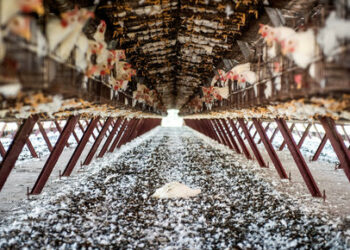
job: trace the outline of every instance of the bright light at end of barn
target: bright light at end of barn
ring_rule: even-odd
[[[173,109],[171,109],[166,112],[168,112],[168,116],[163,118],[162,121],[162,126],[165,127],[181,127],[183,124],[183,120],[182,118],[178,116],[179,110]]]

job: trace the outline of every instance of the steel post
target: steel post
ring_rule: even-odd
[[[65,126],[52,151],[43,168],[30,193],[31,194],[40,194],[53,170],[60,156],[61,155],[68,140],[71,135],[74,128],[79,118],[79,116],[70,116]]]
[[[74,151],[62,175],[65,176],[70,176],[80,157],[90,138],[97,124],[97,123],[100,119],[99,115],[98,117],[91,119],[91,120],[86,129],[80,141]]]
[[[276,122],[283,137],[286,142],[294,160],[307,186],[312,196],[317,197],[322,197],[322,195],[309,169],[301,153],[294,140],[292,133],[288,128],[287,124],[285,120],[281,118],[275,118]]]
[[[25,144],[27,139],[31,133],[35,124],[38,120],[38,116],[37,115],[33,115],[33,116],[26,119],[23,122],[16,134],[0,165],[0,192],[4,185],[10,173],[14,167],[19,155],[20,155]]]

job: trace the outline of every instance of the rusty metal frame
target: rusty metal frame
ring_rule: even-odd
[[[312,196],[317,197],[322,197],[322,195],[305,161],[305,160],[295,142],[291,131],[289,129],[285,120],[281,118],[276,118],[275,120],[284,139],[284,140],[288,146],[289,150],[290,151],[295,162]]]
[[[90,150],[84,162],[83,161],[83,165],[87,165],[90,164],[97,150],[103,139],[104,138],[107,131],[109,127],[113,120],[112,116],[111,118],[110,116],[105,122],[98,136]]]
[[[115,135],[118,129],[119,129],[121,124],[123,120],[123,118],[118,118],[116,122],[114,123],[113,128],[104,144],[97,157],[99,158],[103,157],[107,150]]]
[[[39,117],[37,115],[33,115],[33,116],[28,118],[24,120],[22,124],[18,130],[10,146],[5,155],[3,160],[0,165],[0,192],[3,187],[10,173],[13,169],[18,158],[25,144],[27,139],[30,135],[33,129],[33,128]]]
[[[261,155],[259,150],[251,136],[247,127],[245,123],[243,118],[239,118],[237,119],[241,127],[242,128],[246,138],[252,150],[255,157],[255,158],[260,166],[261,167],[268,167],[265,162],[262,156]]]
[[[342,137],[338,132],[336,126],[336,125],[333,119],[329,117],[321,117],[319,119],[333,148],[347,177],[350,182],[350,153],[348,149],[345,145],[344,141]]]
[[[117,135],[109,149],[108,152],[112,153],[115,149],[116,148],[119,141],[120,141],[124,134],[126,130],[128,125],[131,121],[129,121],[125,118],[122,124],[122,125],[119,130]]]
[[[100,118],[99,115],[98,117],[91,119],[90,124],[89,122],[88,126],[84,132],[82,137],[80,141],[70,159],[62,175],[65,176],[70,176],[80,157],[90,138],[92,134],[92,132],[95,128]]]
[[[244,141],[241,136],[237,128],[235,123],[234,123],[232,119],[228,119],[230,125],[239,143],[241,147],[242,151],[246,157],[248,159],[252,159],[252,156],[251,156],[249,151],[244,142]]]
[[[39,121],[38,120],[37,124],[39,128],[40,132],[41,133],[48,148],[50,152],[53,150],[52,144],[51,143],[43,126],[41,122]]]
[[[53,149],[42,170],[31,191],[30,194],[40,194],[45,185],[53,170],[59,158],[62,153],[65,146],[69,138],[72,133],[79,118],[79,116],[70,116],[67,121],[65,126]]]
[[[270,157],[281,179],[286,179],[289,177],[288,176],[284,168],[283,167],[281,162],[275,150],[267,136],[266,131],[266,127],[264,130],[261,123],[258,119],[254,118],[252,120],[260,137],[260,138],[264,145],[266,150]]]

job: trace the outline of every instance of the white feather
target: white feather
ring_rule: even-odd
[[[181,183],[177,182],[172,182],[166,184],[160,188],[158,188],[154,194],[153,193],[152,197],[157,198],[187,198],[195,196],[199,194],[200,194],[201,190],[199,189],[192,189],[185,185]]]

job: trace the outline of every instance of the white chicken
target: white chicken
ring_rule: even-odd
[[[181,183],[177,182],[170,182],[159,188],[158,188],[152,196],[154,198],[162,198],[160,199],[167,198],[189,198],[197,195],[201,193],[201,189],[192,189],[189,187]]]
[[[79,21],[79,13],[78,9],[74,9],[74,10],[61,14],[62,19],[54,17],[49,20],[46,27],[46,33],[50,51],[53,52],[60,43],[70,34],[74,31],[75,25],[77,25]]]
[[[55,52],[58,57],[64,61],[68,61],[67,60],[71,54],[72,51],[81,33],[83,28],[88,20],[94,16],[94,14],[86,9],[80,9],[78,12],[78,21],[74,23],[72,32],[69,33],[66,38],[64,38],[63,42],[62,40]]]
[[[328,57],[332,57],[337,51],[336,50],[340,45],[341,41],[345,40],[350,38],[349,30],[350,32],[350,21],[348,20],[337,17],[336,12],[332,11],[328,17],[325,23],[325,27],[320,30],[317,36],[317,41],[322,49],[324,54]],[[331,59],[333,58],[328,58]]]
[[[250,63],[244,63],[246,64],[241,64],[237,65],[234,67],[228,72],[227,71],[226,78],[228,80],[238,80],[238,75],[242,73],[250,70]]]
[[[76,47],[74,53],[75,63],[76,67],[82,71],[85,71],[88,65],[87,50],[88,52],[89,46],[89,41],[85,34],[81,33],[78,38],[76,43]]]
[[[93,36],[94,40],[98,42],[105,42],[106,23],[104,20],[101,20],[99,25],[98,26],[96,31]]]
[[[32,36],[31,35],[31,26],[30,28],[31,19],[30,17],[19,15],[17,15],[8,21],[7,30],[12,33],[18,36],[23,38],[28,41],[30,41]]]
[[[26,13],[35,12],[39,14],[40,15],[44,14],[44,10],[42,2],[42,0],[0,0],[0,18],[1,26],[5,25],[13,16],[20,12]]]
[[[257,95],[257,86],[256,84],[257,80],[257,76],[255,72],[251,71],[246,71],[240,74],[239,73],[238,80],[238,86],[242,87],[240,88],[245,88],[251,85],[253,85],[254,90],[255,94],[256,97]]]
[[[223,99],[228,99],[229,95],[229,86],[227,85],[224,87],[214,87],[214,96],[217,100],[221,101]]]
[[[290,55],[295,63],[300,67],[305,69],[308,66],[316,59],[317,51],[316,37],[313,30],[310,29],[304,32],[299,32],[292,36],[282,41],[282,53],[285,55]]]

